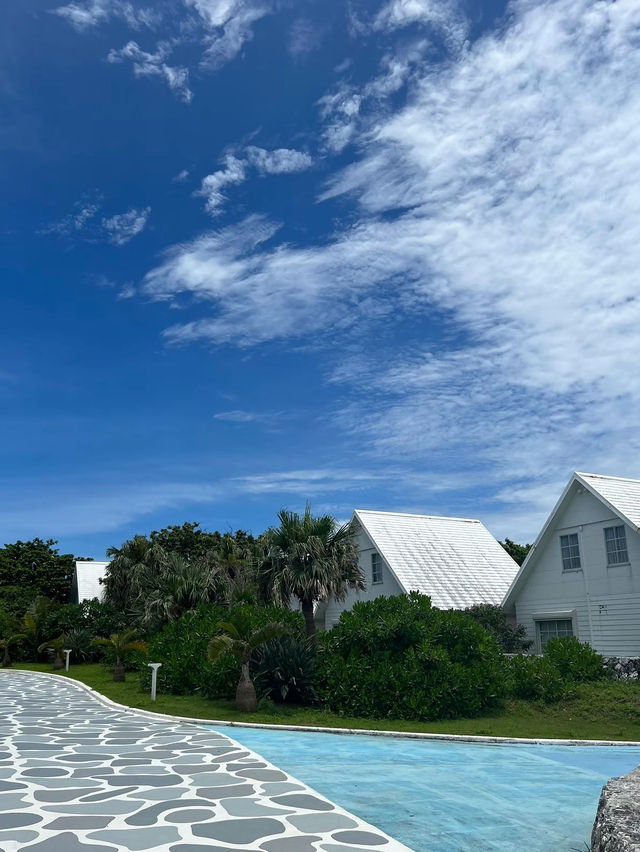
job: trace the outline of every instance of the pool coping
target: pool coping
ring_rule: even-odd
[[[525,738],[456,734],[447,734],[416,732],[406,732],[349,728],[293,725],[221,720],[212,720],[167,714],[131,707],[114,701],[88,685],[70,676],[61,675],[51,672],[41,672],[10,667],[1,671],[10,673],[32,674],[65,681],[93,695],[95,699],[108,707],[150,718],[167,719],[205,726],[275,730],[283,730],[297,732],[328,733],[340,735],[349,735],[376,736],[403,739],[416,739],[436,741],[466,742],[480,744],[499,745],[503,744],[520,745],[603,746],[640,747],[640,741],[622,741],[546,738]]]

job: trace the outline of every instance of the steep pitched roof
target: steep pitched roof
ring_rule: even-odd
[[[403,589],[407,592],[417,590],[431,597],[433,605],[442,608],[462,608],[478,603],[499,603],[517,572],[518,566],[479,520],[361,510],[355,510],[354,515],[365,530]]]
[[[78,598],[78,602],[102,597],[103,587],[99,581],[105,574],[109,562],[105,561],[76,561],[73,583],[77,591]]]
[[[503,600],[503,606],[508,609],[513,608],[516,592],[534,567],[539,551],[539,545],[563,506],[574,484],[581,485],[605,505],[625,523],[640,533],[640,480],[580,472],[574,472],[537,537],[528,555]]]
[[[573,476],[579,481],[597,497],[598,497],[622,519],[632,527],[640,530],[640,480],[577,472]]]

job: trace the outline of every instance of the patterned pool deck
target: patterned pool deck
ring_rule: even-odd
[[[225,735],[192,723],[175,721],[109,708],[74,683],[29,673],[0,671],[0,852],[146,852],[230,852],[412,852],[407,847],[349,813]]]

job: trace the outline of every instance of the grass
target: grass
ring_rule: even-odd
[[[159,693],[156,702],[151,702],[149,694],[141,690],[137,675],[128,673],[125,683],[113,683],[111,672],[98,663],[73,666],[69,673],[56,672],[82,682],[114,701],[134,708],[180,716],[223,721],[236,721],[326,727],[341,727],[368,730],[537,738],[627,740],[640,741],[640,684],[610,681],[577,685],[571,697],[555,704],[545,705],[537,702],[511,701],[506,703],[504,709],[483,717],[427,722],[343,717],[313,708],[286,708],[276,714],[264,712],[253,714],[238,713],[232,701],[207,699],[196,695],[179,696]],[[24,670],[44,672],[53,671],[48,664],[21,663],[16,666]]]

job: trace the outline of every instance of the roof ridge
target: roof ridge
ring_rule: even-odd
[[[481,523],[480,519],[472,518],[467,518],[452,516],[446,516],[422,514],[417,513],[397,512],[382,510],[358,509],[357,507],[353,512],[362,513],[410,517],[419,518],[424,518],[442,520],[460,521],[468,523]]]
[[[575,471],[575,474],[579,476],[591,477],[603,479],[618,480],[630,482],[634,482],[640,484],[640,479],[636,478],[616,476],[610,475],[590,473],[581,471]]]

